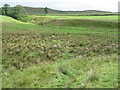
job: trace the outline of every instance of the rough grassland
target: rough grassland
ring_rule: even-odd
[[[2,60],[3,68],[3,88],[115,88],[119,87],[118,84],[118,39],[117,34],[118,34],[116,26],[117,26],[116,20],[109,18],[110,21],[99,20],[104,23],[104,26],[100,26],[103,28],[97,28],[96,24],[91,23],[91,25],[96,27],[82,27],[76,22],[79,26],[71,25],[66,26],[62,25],[54,25],[54,23],[50,23],[51,20],[46,20],[51,17],[59,20],[59,18],[55,16],[45,16],[48,18],[44,18],[45,22],[43,22],[39,19],[42,17],[33,17],[38,19],[37,20],[33,19],[33,23],[37,21],[37,25],[29,23],[24,23],[5,16],[0,16],[2,17],[3,29],[3,39],[2,37],[3,45],[3,56]],[[109,22],[112,22],[110,28],[108,25]],[[79,16],[76,20],[81,20]],[[91,18],[97,18],[94,16]],[[99,23],[98,21],[97,19],[97,23]],[[62,23],[61,21],[58,23]],[[70,22],[66,23],[67,24]]]
[[[72,19],[76,19],[89,20],[95,20],[106,21],[104,22],[109,21],[114,22],[118,22],[118,15],[114,16],[38,16],[32,15],[29,17],[43,17],[44,19],[44,17],[52,19],[68,19],[68,20]]]

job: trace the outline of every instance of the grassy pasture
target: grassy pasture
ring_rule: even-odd
[[[118,22],[118,15],[112,16],[114,15],[108,16],[54,16],[50,15],[42,16],[32,15],[29,17],[44,17],[52,19],[70,19],[68,20],[72,19],[76,19],[89,20],[95,20],[106,21],[104,22],[108,21],[113,22]]]
[[[8,31],[12,32],[10,31],[17,32],[26,32],[27,30],[37,32],[41,32],[48,33],[46,32],[53,33],[109,33],[107,32],[112,33],[116,33],[117,31],[117,23],[113,23],[107,22],[109,23],[103,22],[102,21],[100,26],[98,21],[97,21],[97,25],[94,25],[96,22],[93,21],[93,23],[90,22],[92,21],[88,22],[86,20],[76,24],[77,21],[76,20],[72,20],[76,22],[74,23],[71,22],[73,21],[69,21],[67,22],[69,23],[65,23],[68,21],[62,22],[63,21],[65,20],[57,21],[59,22],[57,26],[55,21],[49,20],[49,18],[35,17],[35,19],[33,18],[31,22],[33,22],[39,24],[46,22],[49,24],[45,25],[36,25],[34,24],[21,22],[13,19],[9,17],[2,16],[3,20],[2,21],[3,25],[3,29],[4,31],[2,32],[10,32]],[[67,26],[62,25],[60,26],[61,23],[67,24],[65,25]],[[51,23],[52,21],[52,24],[56,24],[54,25],[51,26]],[[80,25],[78,24],[82,23],[82,25]],[[98,26],[100,27],[102,28],[98,28]],[[74,25],[71,25],[72,24]]]
[[[29,23],[25,23],[20,21],[18,21],[10,17],[2,16],[0,16],[1,20],[2,18],[3,32],[8,31],[6,32],[11,31],[9,32],[13,31],[16,32],[22,31],[21,32],[25,30],[26,32],[26,30],[30,30],[37,29],[38,31],[39,27],[39,26]]]
[[[118,16],[31,16],[29,17],[33,19],[30,20],[30,22],[35,23],[39,25],[41,25],[41,27],[45,27],[44,26],[53,29],[51,30],[56,30],[57,28],[57,31],[71,33],[71,32],[74,33],[103,33],[101,32],[108,33],[108,32],[111,33],[109,32],[115,33],[117,31],[118,27],[118,20],[117,22]]]
[[[36,16],[30,16],[32,22],[37,23],[37,25],[32,23],[26,23],[15,20],[9,17],[4,16],[0,16],[2,17],[3,31],[3,39],[2,37],[3,45],[3,56],[2,60],[3,66],[3,87],[6,88],[44,88],[113,88],[118,87],[118,61],[117,57],[118,47],[118,38],[117,36],[118,32],[116,27],[117,25],[116,16],[110,16],[105,22],[105,18],[98,16],[99,20],[98,19],[97,16],[93,16],[87,17],[92,19],[90,20],[99,24],[98,21],[103,21],[101,22],[105,24],[99,28],[97,28],[96,24],[92,23],[88,23],[89,27],[82,25],[81,27],[77,22],[78,26],[74,25],[69,25],[71,23],[67,22],[68,25],[59,25],[54,24],[52,20],[61,20],[65,19],[70,20],[70,18],[59,16]],[[72,20],[80,20],[83,22],[84,17],[82,15],[82,18],[77,16],[78,17],[72,17]],[[111,27],[107,24],[110,23]],[[94,25],[96,27],[90,27]],[[59,23],[64,23],[60,21]],[[92,73],[92,77],[91,74],[89,74]]]

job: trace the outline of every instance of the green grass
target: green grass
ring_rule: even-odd
[[[80,27],[94,29],[98,30],[96,29],[117,29],[118,27],[118,23],[110,22],[97,21],[89,20],[74,20],[76,19],[70,20],[66,20],[62,19],[64,20],[53,20],[45,24],[48,24],[49,26],[49,24],[57,26],[66,27],[66,26],[69,27],[76,27],[74,28]]]
[[[33,66],[26,69],[19,70],[9,69],[8,71],[4,71],[3,74],[3,87],[10,88],[32,88],[32,87],[37,88],[63,88],[61,87],[68,88],[117,88],[118,86],[118,78],[117,80],[118,70],[117,55],[113,55],[109,56],[93,57],[84,58],[80,58],[65,60],[60,60],[53,62],[44,62],[40,64],[36,65],[33,65]],[[93,69],[95,73],[95,77],[99,78],[92,81],[89,81],[86,85],[85,82],[88,77],[88,72],[91,70],[89,69]],[[60,69],[64,70],[61,72],[58,70]],[[65,72],[66,74],[62,73]]]
[[[40,16],[32,15],[29,17],[43,17],[55,19],[70,19],[68,20],[72,19],[76,19],[89,20],[95,20],[106,21],[104,22],[108,21],[113,22],[118,22],[118,15],[112,16],[53,16],[49,15],[45,16]]]
[[[4,32],[5,31],[17,31],[21,30],[19,31],[23,30],[21,31],[28,30],[32,30],[37,29],[38,31],[39,28],[40,27],[34,24],[21,22],[22,21],[18,21],[10,17],[2,16],[0,16],[1,19],[2,17],[2,23]]]
[[[42,32],[57,33],[55,32],[60,33],[117,33],[117,23],[107,22],[102,22],[96,21],[98,22],[92,21],[81,21],[73,20],[67,21],[61,20],[63,21],[57,21],[59,22],[57,26],[56,23],[56,21],[51,21],[50,23],[48,18],[43,18],[42,21],[45,20],[45,22],[48,22],[47,26],[45,25],[36,25],[34,24],[21,22],[13,19],[9,17],[1,16],[3,19],[3,23],[2,21],[3,27],[3,32],[10,32],[8,31],[12,32],[10,31],[17,32],[25,32],[29,30],[30,31],[38,32]],[[41,22],[41,17],[36,19],[39,20],[40,20],[40,24]],[[55,26],[51,26],[51,22],[53,25]],[[58,25],[62,23],[64,25]],[[36,20],[35,21],[36,23]]]
[[[78,13],[66,14],[68,13],[64,14],[66,13],[62,14],[52,14],[48,13],[47,15],[45,14],[34,14],[30,16],[112,16],[120,14],[116,12],[117,13]]]
[[[118,49],[118,36],[116,16],[108,16],[106,22],[104,16],[87,16],[84,21],[84,16],[76,17],[72,17],[72,19],[68,18],[64,16],[47,16],[43,17],[39,16],[39,17],[33,16],[28,18],[33,18],[27,23],[18,21],[9,17],[4,16],[0,16],[3,27],[2,42],[3,50],[2,48],[3,55],[2,61],[3,67],[3,88],[118,88],[118,54],[117,56]],[[84,22],[86,19],[87,21],[89,17],[92,23]],[[53,22],[55,20],[61,21],[57,24]],[[31,21],[37,23],[37,24],[30,23]],[[90,78],[90,74],[87,73],[92,73],[92,76]],[[67,23],[66,20],[70,20]],[[80,22],[76,20],[82,20]],[[62,22],[63,19],[65,22]]]
[[[80,33],[85,31],[85,33],[87,33],[86,31],[91,32],[91,34],[93,30],[93,34],[95,32],[106,32],[106,31],[110,32],[108,31],[112,32],[116,32],[118,28],[118,16],[51,16],[47,15],[49,16],[30,16],[30,18],[33,18],[29,21],[40,25],[42,26],[40,27],[44,27],[45,25],[45,27],[49,26],[49,28],[56,29],[60,31],[67,31],[68,33],[72,31],[75,32],[79,33],[80,31]]]

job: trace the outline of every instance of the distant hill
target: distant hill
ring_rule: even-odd
[[[23,7],[25,8],[27,13],[30,14],[45,14],[44,8],[39,8],[27,7]],[[60,13],[61,13],[61,11],[48,8],[48,13],[57,13],[55,14]]]
[[[86,13],[110,13],[112,12],[102,11],[96,10],[92,10],[78,11],[66,11],[56,10],[48,8],[48,14],[71,14],[75,13],[73,14]],[[27,7],[23,7],[25,8],[27,13],[30,14],[44,14],[45,12],[44,13],[44,8],[39,8]]]
[[[65,11],[57,10],[49,8],[48,9],[48,14],[97,14],[95,15],[100,14],[104,14],[108,13],[112,14],[112,12],[105,11],[95,10],[91,10],[77,11]],[[32,15],[46,14],[45,13],[44,8],[40,8],[30,7],[23,6],[25,9],[25,13]],[[1,13],[1,7],[0,9],[0,15]]]

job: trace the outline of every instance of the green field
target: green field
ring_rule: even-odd
[[[90,20],[96,20],[105,21],[118,22],[118,15],[112,16],[114,15],[108,16],[55,16],[51,15],[41,16],[35,15],[31,15],[31,17],[45,17],[55,19],[78,19],[87,20],[85,19]]]
[[[3,54],[2,58],[3,70],[3,88],[119,88],[118,81],[118,27],[117,29],[118,24],[117,20],[118,16],[52,16],[46,15],[48,16],[41,16],[33,15],[28,17],[28,23],[15,20],[12,18],[4,16],[0,16],[2,24],[3,30],[2,38]]]

